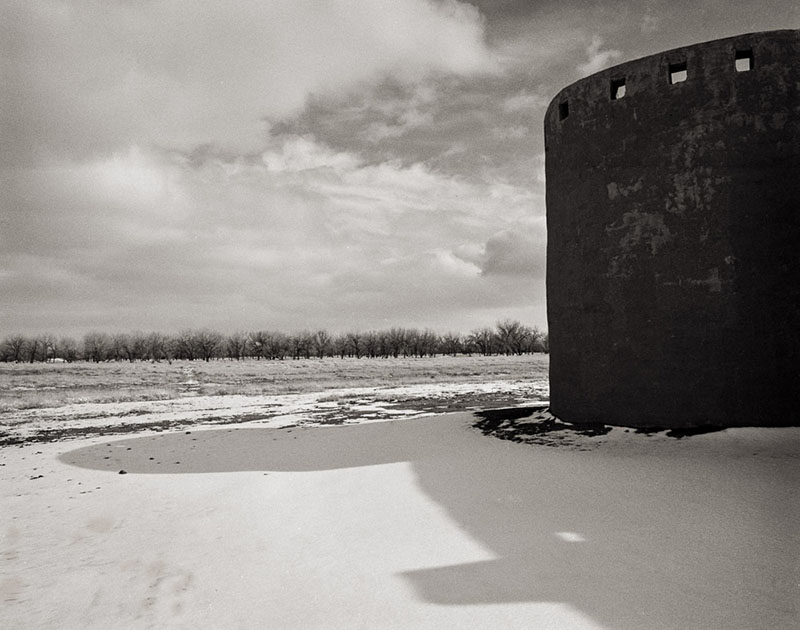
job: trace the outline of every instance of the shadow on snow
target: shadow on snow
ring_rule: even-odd
[[[503,602],[567,602],[609,628],[637,630],[644,628],[724,628],[780,627],[797,610],[775,577],[776,567],[783,566],[783,575],[799,571],[786,557],[794,525],[796,501],[786,500],[790,479],[767,479],[769,467],[754,462],[746,444],[734,457],[704,457],[701,451],[664,448],[661,441],[646,451],[588,451],[526,446],[485,437],[469,425],[476,419],[463,414],[380,423],[329,427],[226,429],[155,435],[95,444],[63,454],[62,462],[86,468],[144,474],[233,472],[238,471],[318,471],[410,461],[422,490],[443,507],[462,529],[493,551],[497,559],[407,572],[403,574],[424,601],[445,605],[489,604]]]

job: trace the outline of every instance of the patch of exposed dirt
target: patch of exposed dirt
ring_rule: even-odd
[[[518,407],[484,410],[475,413],[480,419],[473,425],[486,435],[515,442],[548,446],[577,446],[585,451],[589,443],[579,438],[603,436],[612,430],[612,426],[601,424],[574,424],[564,422],[551,414],[546,406]]]
[[[200,424],[223,425],[269,419],[272,415],[256,414],[244,414],[239,416],[225,417],[204,417],[201,422],[196,421],[178,420],[173,421],[167,420],[150,422],[128,423],[120,423],[98,426],[86,426],[40,429],[35,432],[24,436],[14,435],[7,432],[0,432],[0,447],[20,445],[35,443],[47,443],[73,439],[130,434],[146,431],[152,431],[156,432],[182,430]]]
[[[12,413],[5,427],[0,416],[0,447],[30,443],[52,442],[98,436],[126,434],[144,431],[161,431],[178,430],[193,426],[272,421],[284,422],[291,417],[309,425],[331,425],[419,416],[534,404],[542,399],[542,388],[539,384],[498,381],[478,384],[442,383],[394,387],[327,390],[315,394],[287,395],[264,397],[232,397],[226,402],[225,397],[209,399],[195,396],[191,402],[184,397],[166,401],[140,401],[129,404],[76,404],[34,413],[24,412]]]

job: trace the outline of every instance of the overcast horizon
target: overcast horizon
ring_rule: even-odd
[[[501,0],[227,1],[223,3],[28,0],[1,2],[0,49],[4,89],[0,99],[0,337],[11,333],[80,335],[88,331],[174,330],[207,327],[222,331],[326,329],[335,332],[403,326],[465,332],[509,318],[546,330],[543,115],[550,100],[562,87],[603,68],[671,48],[753,31],[800,27],[800,5],[794,0],[752,2]]]

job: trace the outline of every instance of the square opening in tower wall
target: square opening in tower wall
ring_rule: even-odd
[[[669,76],[670,84],[676,84],[687,80],[688,74],[687,62],[683,61],[681,62],[669,64]]]
[[[558,107],[559,116],[559,120],[565,120],[569,115],[569,105],[568,101],[563,101],[565,102],[560,103]]]
[[[612,79],[610,83],[611,100],[618,100],[624,97],[626,93],[626,89],[625,78]]]
[[[753,56],[752,49],[737,49],[735,53],[735,70],[738,72],[745,72],[753,69]]]

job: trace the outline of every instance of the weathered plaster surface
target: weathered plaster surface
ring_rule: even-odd
[[[548,224],[548,302],[551,351],[551,407],[563,419],[643,426],[792,424],[800,422],[800,210],[800,30],[745,34],[661,53],[600,72],[563,89],[550,104],[545,121]],[[743,72],[735,70],[736,53],[752,50],[753,68]],[[686,62],[687,80],[670,84],[669,66]],[[611,81],[625,80],[624,98],[611,99]]]

